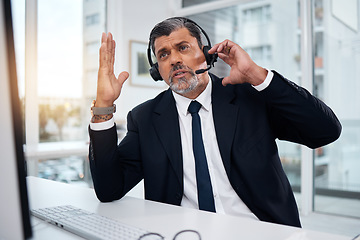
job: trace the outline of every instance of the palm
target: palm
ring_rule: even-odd
[[[97,104],[105,106],[111,106],[115,100],[119,97],[123,83],[128,78],[129,74],[125,72],[120,73],[118,77],[115,76],[114,71],[115,47],[115,42],[112,38],[111,32],[107,37],[103,32],[102,39],[102,43],[100,49],[100,65],[98,73],[97,99]]]

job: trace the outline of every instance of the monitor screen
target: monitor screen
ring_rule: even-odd
[[[23,135],[20,103],[17,82],[13,33],[12,17],[10,0],[3,0],[0,4],[0,104],[1,108],[0,127],[0,239],[27,239],[31,237],[32,231],[30,221],[29,208],[26,181],[25,160],[23,150]]]

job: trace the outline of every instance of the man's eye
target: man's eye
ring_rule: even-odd
[[[161,59],[165,58],[168,54],[166,53],[161,53],[159,56],[160,60]]]
[[[188,47],[187,45],[183,45],[179,47],[180,52],[181,51],[183,51],[189,48]]]

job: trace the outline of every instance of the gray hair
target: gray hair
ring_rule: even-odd
[[[192,36],[196,38],[199,46],[201,49],[202,47],[201,32],[199,28],[196,23],[189,19],[182,17],[173,17],[165,20],[155,25],[150,34],[149,43],[149,45],[154,53],[155,53],[155,49],[154,45],[155,41],[158,37],[165,36],[169,36],[172,32],[177,30],[181,28],[187,28]]]

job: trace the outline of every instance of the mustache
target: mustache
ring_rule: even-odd
[[[185,65],[179,63],[177,64],[176,64],[172,67],[171,72],[173,72],[180,69],[189,70],[187,71],[193,72],[193,69]]]
[[[191,69],[187,66],[182,64],[175,64],[172,69],[172,73],[173,72],[180,69],[189,69],[187,70]]]
[[[169,74],[170,79],[174,71],[176,71],[181,69],[188,70],[186,71],[190,72],[191,75],[195,75],[195,73],[193,69],[185,65],[178,63],[174,65],[171,70]]]

